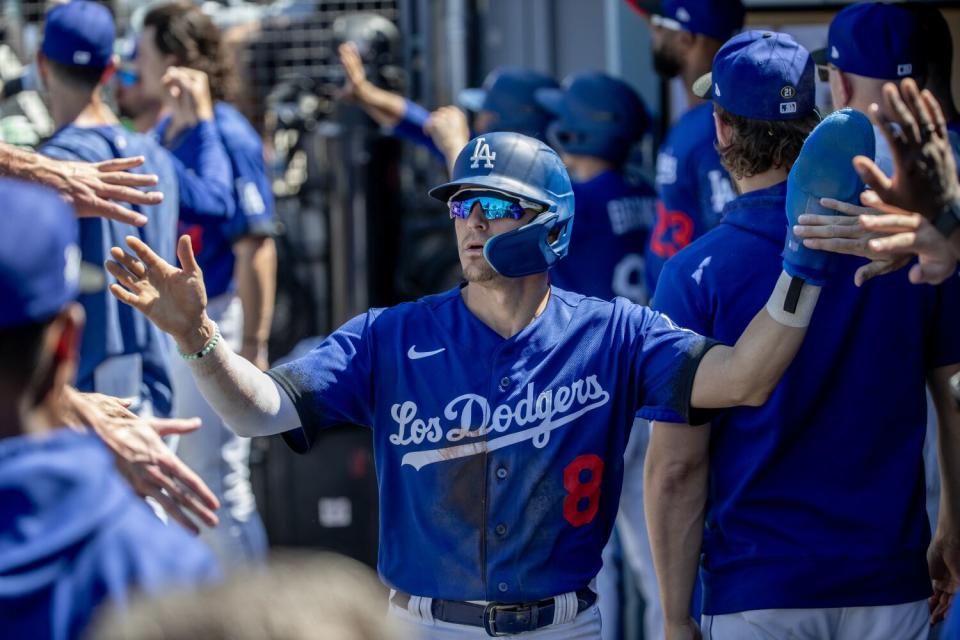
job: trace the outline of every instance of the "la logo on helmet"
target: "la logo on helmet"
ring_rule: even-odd
[[[486,142],[484,137],[478,137],[476,141],[472,156],[470,157],[471,163],[470,167],[474,169],[479,168],[479,162],[484,161],[484,168],[490,169],[494,168],[494,162],[496,159],[496,153],[491,151],[489,144]]]

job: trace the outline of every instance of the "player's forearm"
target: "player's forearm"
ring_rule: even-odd
[[[821,289],[815,286],[804,284],[795,305],[789,303],[791,278],[784,271],[765,308],[760,310],[733,347],[718,346],[707,352],[696,373],[691,400],[691,406],[705,409],[738,406],[760,406],[766,402],[801,346]]]
[[[299,427],[300,421],[292,401],[276,384],[273,380],[250,362],[234,353],[224,341],[220,340],[215,348],[205,356],[189,361],[189,366],[199,389],[206,400],[230,428],[241,436],[259,436],[276,434]],[[189,338],[175,337],[181,352],[192,353],[197,350],[198,340],[194,336]],[[212,322],[206,317],[201,333],[201,345],[210,341],[216,330]]]
[[[405,112],[405,100],[403,96],[383,89],[369,82],[365,82],[362,86],[357,87],[356,94],[357,102],[369,116],[382,126],[393,127],[401,120]]]
[[[266,345],[270,332],[275,300],[277,258],[274,238],[259,236],[245,236],[233,244],[236,257],[235,277],[237,286],[237,292],[242,304],[244,323],[243,337],[244,349],[254,346],[261,350]]]
[[[673,429],[710,429],[702,427],[655,422],[650,447],[647,452],[644,470],[645,510],[653,560],[660,589],[661,603],[666,624],[684,624],[689,618],[689,608],[697,574],[702,537],[706,499],[708,462],[705,454],[693,454],[689,451],[678,454],[665,444],[662,435]]]
[[[949,378],[960,369],[960,366],[949,366],[936,369],[930,373],[928,380],[937,415],[939,469],[941,489],[937,534],[941,536],[947,536],[960,541],[960,464],[960,413],[950,391]]]

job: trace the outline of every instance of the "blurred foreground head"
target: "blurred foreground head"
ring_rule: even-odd
[[[88,637],[106,640],[257,640],[304,640],[320,638],[335,638],[339,640],[400,640],[409,637],[386,619],[387,592],[368,568],[352,560],[332,554],[287,553],[273,559],[267,568],[237,573],[225,584],[205,591],[173,594],[158,599],[137,601],[125,612],[108,611]]]

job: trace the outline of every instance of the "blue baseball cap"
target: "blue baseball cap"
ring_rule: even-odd
[[[496,115],[494,130],[516,132],[543,140],[547,126],[553,116],[539,105],[534,96],[538,89],[559,87],[558,82],[550,76],[528,68],[513,66],[501,66],[489,73],[485,79],[482,88],[463,89],[456,98],[459,105],[473,112],[487,111]]]
[[[670,29],[702,34],[724,42],[743,29],[745,10],[741,0],[662,0],[659,7],[651,11],[651,22],[655,25]]]
[[[73,0],[67,3],[56,6],[47,14],[41,51],[49,59],[64,65],[99,68],[107,67],[114,51],[115,27],[112,15],[106,7],[90,0]]]
[[[772,121],[800,118],[815,112],[815,93],[814,66],[810,53],[788,34],[768,31],[750,30],[736,36],[723,45],[714,58],[711,71],[700,78],[693,85],[693,92],[700,97],[711,99],[728,112],[751,119]]]
[[[839,11],[830,24],[827,47],[812,53],[815,63],[821,65],[832,64],[843,71],[865,77],[888,80],[897,80],[902,78],[924,76],[926,72],[926,62],[920,35],[921,31],[916,14],[905,7],[877,2],[865,2],[851,5]]]
[[[77,241],[77,224],[73,208],[49,188],[9,178],[0,178],[0,202],[4,202],[4,212],[0,219],[0,299],[4,300],[0,308],[0,330],[43,321],[51,318],[79,294],[81,254]]]

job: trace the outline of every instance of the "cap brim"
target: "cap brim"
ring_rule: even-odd
[[[462,89],[457,96],[457,105],[473,112],[478,112],[482,110],[487,93],[484,89],[478,88]]]
[[[562,89],[552,88],[539,88],[535,92],[535,100],[543,109],[556,116],[562,116],[566,111],[564,101],[564,93]]]
[[[824,48],[818,49],[811,52],[811,58],[816,65],[827,65],[829,61],[827,53],[827,49],[825,46]]]
[[[465,187],[475,187],[479,189],[490,188],[501,191],[517,198],[538,204],[546,208],[550,207],[551,198],[545,191],[515,179],[497,175],[489,175],[485,176],[468,176],[434,187],[428,192],[429,196],[446,203],[453,195]]]
[[[712,72],[708,72],[700,77],[693,83],[692,88],[693,93],[700,98],[709,99],[713,99],[712,91],[713,85],[712,76]]]

